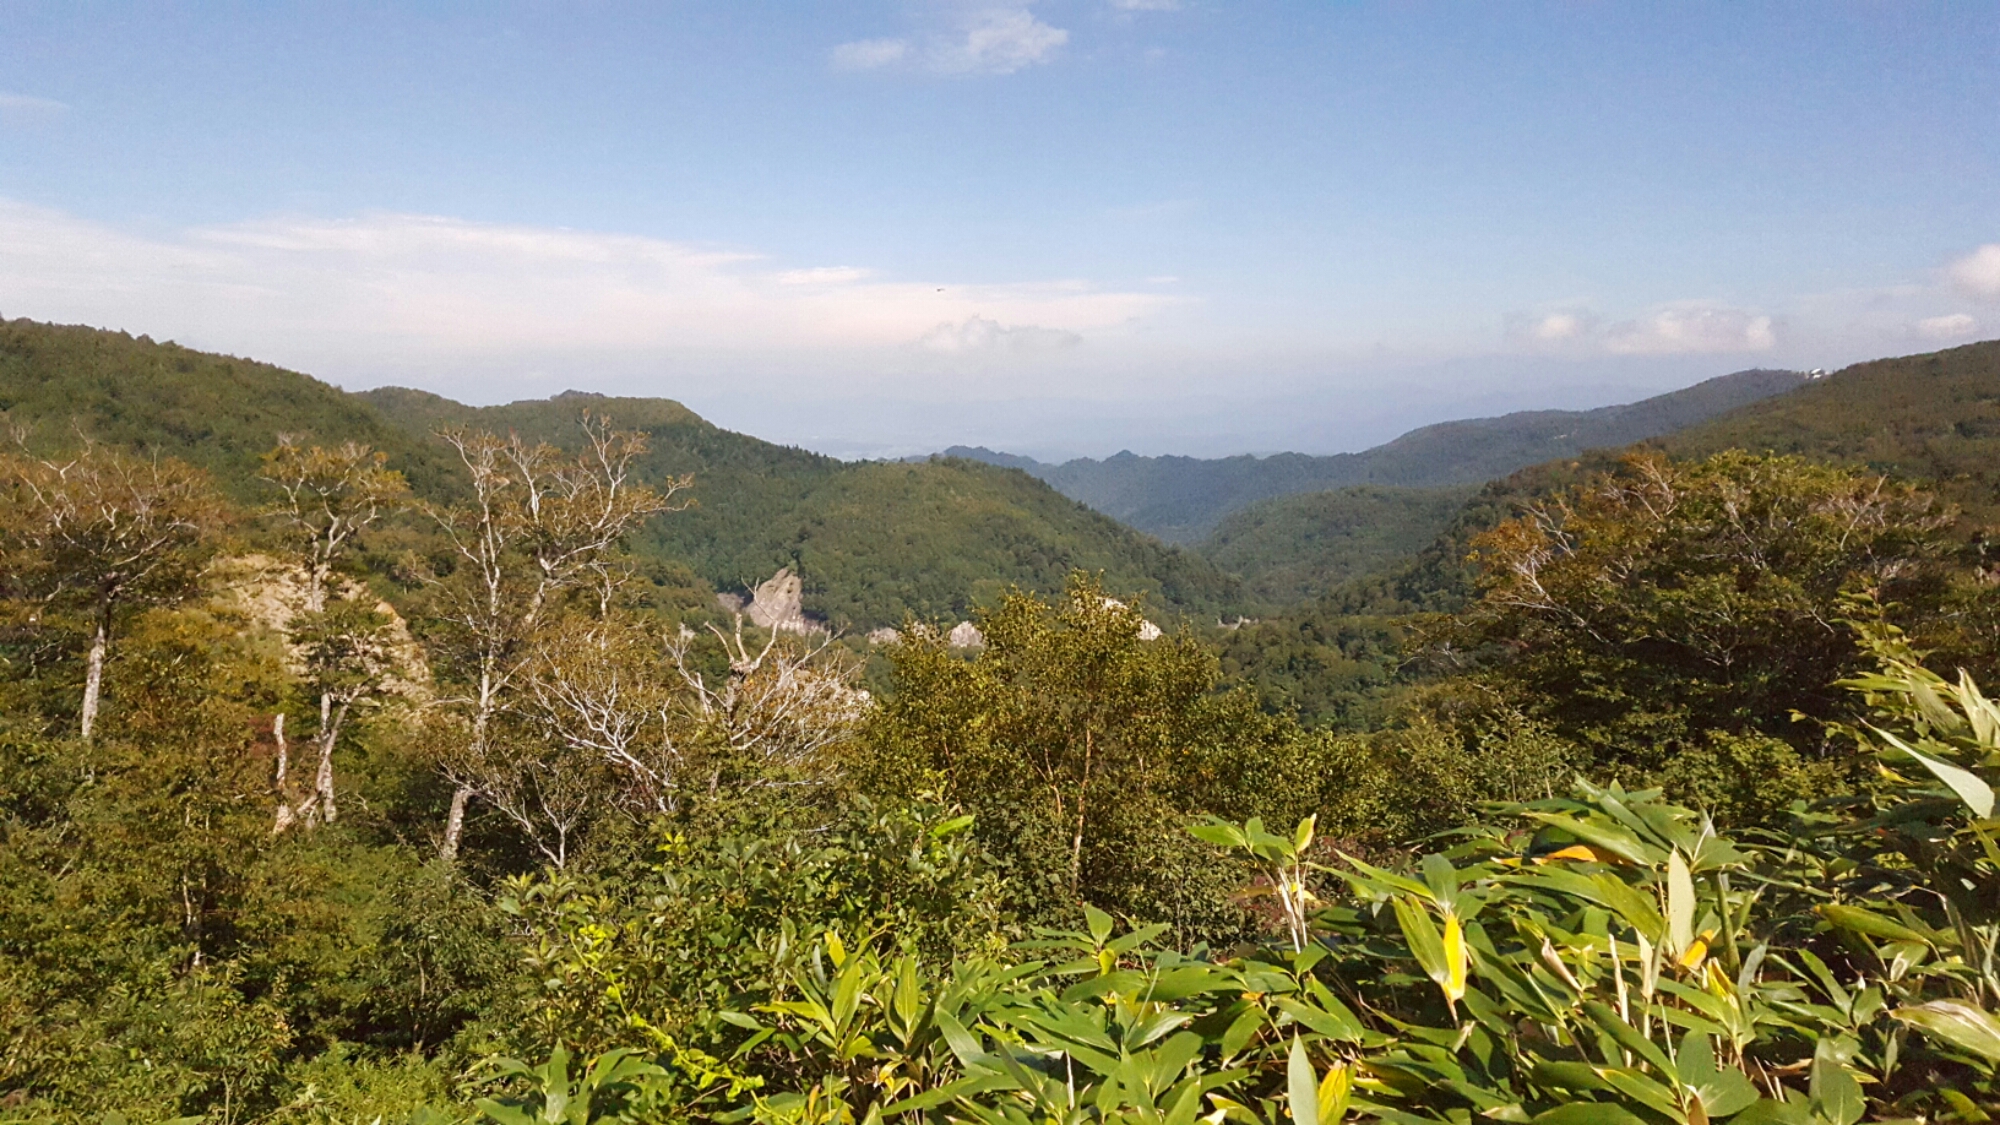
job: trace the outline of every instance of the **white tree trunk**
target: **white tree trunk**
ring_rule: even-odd
[[[279,835],[286,831],[294,821],[295,815],[286,786],[288,770],[288,746],[284,733],[285,713],[279,712],[274,715],[273,732],[277,749],[275,783],[278,799],[274,822],[273,835]]]
[[[459,850],[466,807],[471,794],[471,788],[460,784],[454,791],[449,810],[443,839],[440,850],[440,858],[447,863],[454,863]]]
[[[108,648],[110,609],[108,603],[101,611],[87,659],[87,673],[81,712],[81,738],[87,742],[91,739],[100,704],[105,659]]]
[[[317,803],[324,823],[332,823],[337,819],[333,766],[333,754],[339,733],[350,705],[344,701],[336,708],[331,707],[331,696],[322,695],[322,729],[320,735],[320,753],[314,786]]]

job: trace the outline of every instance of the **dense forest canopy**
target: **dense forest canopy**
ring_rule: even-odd
[[[1024,475],[965,463],[848,466],[722,433],[672,404],[578,396],[479,411],[398,391],[356,398],[270,368],[102,333],[5,324],[9,420],[28,424],[0,465],[0,1121],[474,1123],[1238,1122],[1816,1122],[1981,1120],[2000,1099],[2000,866],[1992,790],[2000,773],[2000,611],[1978,460],[1994,345],[1863,366],[1718,423],[1741,442],[1572,457],[1486,486],[1422,549],[1263,621],[1153,627],[1217,573],[1081,510]],[[790,559],[851,604],[915,614],[889,643],[757,625],[720,608],[706,574],[729,552],[725,496],[766,504]],[[1849,445],[1841,408],[1874,385],[1889,441]],[[980,642],[953,645],[945,629],[971,615]]]

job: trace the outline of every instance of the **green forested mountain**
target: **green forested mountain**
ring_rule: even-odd
[[[2000,341],[1984,341],[1934,353],[1882,359],[1854,365],[1808,383],[1794,393],[1744,406],[1660,439],[1659,445],[1674,456],[1699,456],[1729,448],[1801,454],[1865,466],[1900,477],[1929,481],[1976,520],[1992,523],[2000,514]]]
[[[1932,353],[1863,362],[1810,381],[1790,392],[1739,407],[1649,443],[1677,458],[1697,458],[1732,449],[1803,456],[1925,483],[1963,512],[1960,529],[1967,566],[1991,568],[1992,530],[2000,517],[2000,341],[1988,341]],[[1348,716],[1373,687],[1386,682],[1395,660],[1391,621],[1403,613],[1458,611],[1476,593],[1477,568],[1469,559],[1474,539],[1536,503],[1616,467],[1620,449],[1602,448],[1526,467],[1483,485],[1445,521],[1435,539],[1410,554],[1339,585],[1312,603],[1246,627],[1225,641],[1225,666],[1259,685],[1269,698],[1285,700],[1313,719]],[[1222,564],[1259,588],[1253,562],[1307,558],[1273,541],[1263,554]]]
[[[1427,547],[1444,531],[1474,492],[1472,487],[1402,488],[1366,485],[1266,499],[1229,515],[1195,550],[1224,570],[1243,577],[1246,597],[1263,606],[1286,606],[1314,599],[1345,581],[1390,565]]]
[[[1288,453],[1265,457],[1240,456],[1227,458],[1142,457],[1126,452],[1101,461],[1087,458],[1052,465],[990,450],[956,447],[947,453],[1023,469],[1049,482],[1061,492],[1168,542],[1191,543],[1206,537],[1227,514],[1265,498],[1365,484],[1402,487],[1473,485],[1549,459],[1573,456],[1587,449],[1621,446],[1676,431],[1732,409],[1791,390],[1807,379],[1801,372],[1753,369],[1711,379],[1691,387],[1632,403],[1582,411],[1535,411],[1441,423],[1413,430],[1384,445],[1356,453],[1316,456]]]
[[[358,440],[383,451],[420,491],[441,487],[447,474],[446,451],[434,442],[416,441],[367,404],[329,384],[264,363],[195,351],[173,343],[81,326],[59,326],[19,319],[0,321],[0,410],[38,446],[70,444],[82,438],[171,455],[209,470],[233,499],[259,499],[264,489],[256,479],[260,456],[272,447],[277,433],[294,433],[321,441]]]
[[[439,425],[463,424],[571,444],[586,408],[648,433],[653,446],[641,468],[647,480],[693,472],[698,507],[654,522],[635,546],[641,559],[677,560],[718,590],[741,590],[789,564],[801,572],[806,608],[847,629],[900,623],[905,615],[960,616],[1007,585],[1056,590],[1072,568],[1103,571],[1114,589],[1148,595],[1169,612],[1211,614],[1234,603],[1235,585],[1198,556],[1163,547],[1018,472],[951,458],[923,464],[847,463],[720,429],[672,400],[573,395],[478,409],[419,391],[390,388],[354,395],[293,371],[106,331],[14,320],[0,326],[0,408],[43,443],[74,441],[74,435],[180,457],[211,470],[237,500],[258,499],[257,459],[284,432],[325,443],[354,438],[386,452],[420,496],[449,495],[460,477],[446,449],[429,435]]]

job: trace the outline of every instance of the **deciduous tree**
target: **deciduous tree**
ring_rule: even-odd
[[[0,458],[0,474],[14,518],[8,522],[9,568],[15,583],[53,609],[83,612],[90,632],[79,724],[83,739],[92,738],[103,697],[106,662],[122,617],[137,607],[178,602],[198,589],[202,566],[211,555],[224,510],[205,472],[173,459],[137,457],[89,443],[74,456],[43,458],[24,453]]]
[[[451,545],[457,567],[439,588],[440,644],[436,664],[457,681],[461,693],[450,699],[466,720],[466,738],[442,757],[442,765],[455,786],[440,848],[447,861],[457,856],[468,801],[478,793],[514,792],[529,762],[499,750],[494,724],[515,698],[536,658],[535,638],[557,602],[576,591],[595,588],[600,610],[620,578],[615,553],[623,537],[650,517],[687,506],[675,496],[692,486],[692,477],[672,478],[656,489],[633,480],[634,461],[648,448],[644,432],[615,430],[607,419],[586,414],[583,419],[584,449],[572,456],[550,445],[482,431],[446,430],[439,435],[457,454],[470,478],[470,500],[462,506],[429,510]]]

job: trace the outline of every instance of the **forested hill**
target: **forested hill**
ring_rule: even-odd
[[[486,408],[469,407],[420,391],[391,387],[354,395],[414,438],[445,424],[465,424],[573,445],[582,410],[599,412],[652,437],[644,469],[652,479],[693,472],[698,508],[653,522],[638,545],[643,552],[683,560],[717,589],[742,590],[787,564],[799,568],[808,609],[848,628],[900,623],[906,611],[927,617],[961,615],[1012,585],[1043,591],[1058,589],[1071,567],[1104,571],[1112,588],[1138,592],[1181,612],[1208,614],[1234,606],[1236,584],[1192,554],[1154,542],[1019,472],[953,457],[918,463],[846,462],[721,429],[671,400],[608,397],[577,392]]]
[[[954,447],[947,454],[1022,469],[1097,510],[1169,542],[1191,543],[1205,538],[1227,515],[1264,498],[1365,484],[1410,487],[1477,484],[1547,460],[1572,456],[1586,449],[1623,446],[1676,431],[1738,407],[1789,392],[1808,380],[1802,372],[1754,369],[1713,378],[1691,387],[1632,403],[1581,411],[1547,410],[1441,423],[1413,430],[1384,445],[1356,453],[1321,456],[1288,453],[1259,458],[1246,455],[1219,459],[1139,456],[1126,452],[1104,460],[1085,458],[1052,465],[985,449]]]
[[[1797,454],[1865,466],[1900,477],[1930,482],[1978,523],[2000,523],[2000,339],[1930,353],[1859,363],[1814,381],[1794,393],[1745,406],[1662,438],[1658,444],[1675,456],[1695,457],[1730,448]]]
[[[284,432],[323,444],[352,438],[384,451],[421,496],[448,496],[458,485],[456,466],[430,432],[441,424],[458,423],[570,443],[584,408],[610,415],[619,426],[647,430],[653,445],[643,470],[652,478],[694,472],[697,509],[656,520],[633,546],[643,559],[680,561],[717,590],[740,590],[791,564],[803,575],[807,610],[847,629],[900,623],[904,616],[962,617],[971,605],[1012,584],[1046,592],[1059,589],[1071,567],[1103,571],[1112,590],[1149,595],[1164,611],[1209,615],[1234,605],[1235,584],[1200,558],[1153,542],[1022,473],[955,458],[919,464],[848,463],[722,430],[673,401],[577,395],[477,409],[419,391],[388,389],[354,395],[294,371],[104,330],[14,320],[0,322],[0,409],[42,447],[75,441],[77,436],[178,457],[208,468],[239,502],[259,499],[258,458]]]

